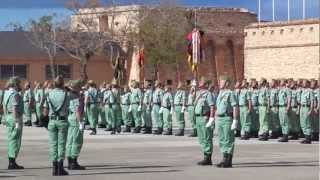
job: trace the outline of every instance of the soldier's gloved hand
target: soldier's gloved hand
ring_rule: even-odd
[[[139,105],[137,110],[140,112],[141,112],[142,108],[142,107],[143,106]]]
[[[159,111],[159,114],[162,114],[163,112],[163,108],[161,107]]]
[[[20,128],[20,125],[17,121],[15,124],[15,128],[18,129]]]
[[[133,111],[132,110],[132,108],[130,104],[128,111],[129,112]]]
[[[210,117],[208,122],[206,124],[206,128],[208,128],[214,125],[214,117]]]
[[[238,120],[234,119],[231,126],[231,130],[236,130],[238,125]]]
[[[172,115],[174,110],[172,107],[170,113]]]
[[[79,129],[82,130],[84,129],[84,122],[80,122],[79,125]]]
[[[181,110],[181,113],[184,113],[185,111],[185,106],[183,106]]]

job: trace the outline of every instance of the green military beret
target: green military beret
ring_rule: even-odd
[[[223,75],[218,78],[221,80],[225,80],[230,82],[231,80],[231,78],[230,77],[226,75]]]
[[[73,80],[69,82],[69,84],[70,88],[74,88],[73,89],[77,88],[81,88],[82,84],[82,81],[80,80]]]
[[[11,77],[7,82],[7,86],[18,86],[21,82],[22,81],[18,78],[20,77],[15,76],[13,77]]]

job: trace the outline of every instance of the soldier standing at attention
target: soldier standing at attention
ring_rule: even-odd
[[[24,169],[24,167],[23,166],[19,166],[16,162],[16,157],[17,159],[21,146],[22,133],[23,125],[22,119],[23,111],[23,100],[19,92],[21,90],[20,83],[20,79],[17,77],[13,77],[8,80],[6,87],[7,90],[5,91],[3,101],[3,106],[6,124],[7,130],[6,134],[7,136],[8,156],[9,162],[8,169]]]
[[[65,156],[66,145],[68,132],[68,119],[67,121],[69,103],[70,101],[69,96],[64,87],[64,81],[62,77],[58,76],[54,82],[54,88],[48,93],[44,107],[44,114],[49,116],[48,133],[49,131],[49,142],[50,158],[53,164],[53,168],[52,175],[55,176],[63,176],[68,175],[68,172],[64,169],[63,165]]]
[[[163,130],[163,120],[161,116],[162,114],[159,113],[161,106],[161,104],[163,96],[162,84],[158,81],[156,81],[155,86],[156,89],[155,90],[152,96],[152,110],[151,115],[154,126],[155,124],[156,130],[152,133],[157,135],[162,134]]]
[[[230,77],[220,77],[220,91],[218,96],[217,101],[215,116],[218,122],[218,128],[219,142],[220,150],[223,154],[223,159],[216,167],[223,168],[228,168],[232,167],[232,162],[235,142],[234,131],[236,130],[238,123],[238,119],[237,121],[239,111],[238,106],[234,92],[230,88]]]
[[[68,132],[67,145],[68,168],[70,170],[83,170],[86,168],[81,166],[80,166],[78,162],[78,159],[83,143],[84,121],[83,123],[84,105],[84,97],[80,94],[81,86],[81,81],[79,80],[72,80],[69,86],[70,90],[70,91],[69,95],[70,99],[68,120],[69,124]]]
[[[194,103],[196,96],[196,84],[192,85],[191,87],[188,95],[187,104],[188,118],[190,122],[191,126],[193,130],[190,135],[189,137],[197,137],[197,133],[196,120],[194,112]]]
[[[121,96],[121,102],[122,116],[124,123],[125,127],[122,131],[128,133],[131,132],[132,123],[132,119],[131,119],[129,110],[130,104],[130,94],[131,94],[130,90],[128,86],[124,86],[124,90],[122,95]]]
[[[163,133],[163,135],[172,135],[172,123],[173,105],[173,97],[171,92],[171,88],[170,85],[166,85],[164,91],[164,93],[161,104],[160,114],[162,114],[163,122],[164,122],[164,126],[163,126],[165,130]]]
[[[183,85],[180,81],[178,84],[176,93],[174,97],[174,107],[173,107],[175,112],[175,116],[178,123],[178,132],[174,135],[177,136],[184,136],[185,122],[184,115],[186,104],[186,93],[184,89]]]
[[[142,105],[143,97],[141,89],[139,88],[139,84],[137,81],[133,81],[132,84],[132,86],[130,98],[130,105],[131,111],[133,118],[135,126],[133,133],[140,133],[142,124],[141,115],[142,109]]]
[[[319,89],[317,87],[317,81],[314,79],[311,80],[311,85],[310,87],[313,92],[314,100],[313,105],[314,103],[314,111],[312,112],[311,119],[311,140],[314,141],[319,141],[319,121],[317,111],[316,111],[318,107],[317,106],[317,94]]]
[[[99,109],[99,113],[100,121],[98,125],[99,128],[106,128],[106,119],[104,107],[102,103],[104,93],[106,89],[106,84],[107,83],[103,82],[100,87],[99,90],[98,95],[99,93],[98,103]]]
[[[251,87],[250,92],[251,90],[251,96],[252,106],[253,108],[251,112],[251,126],[250,130],[251,134],[251,137],[255,137],[256,138],[258,137],[259,127],[259,100],[258,102],[259,97],[259,93],[258,84],[256,80],[255,79],[251,79]]]
[[[288,142],[289,126],[289,113],[291,106],[291,90],[287,87],[286,82],[286,80],[282,79],[280,82],[280,86],[278,95],[279,111],[279,118],[283,136],[281,137],[283,138],[279,139],[279,142]]]
[[[23,96],[24,108],[24,117],[26,120],[24,124],[26,126],[32,126],[32,115],[33,97],[34,99],[32,90],[30,82],[26,82],[25,84]]]
[[[260,125],[259,132],[260,137],[259,138],[260,141],[266,141],[268,140],[269,122],[268,114],[267,110],[269,106],[268,104],[269,98],[269,94],[267,86],[267,82],[266,79],[262,78],[259,85],[260,85],[258,100],[259,104],[259,121]]]
[[[103,103],[105,107],[105,109],[106,119],[108,123],[107,128],[105,131],[111,131],[111,133],[112,135],[116,133],[116,123],[115,110],[115,106],[116,100],[114,95],[112,92],[111,87],[109,84],[106,86],[106,90],[104,96]]]
[[[291,108],[289,112],[289,130],[292,135],[290,138],[290,140],[296,140],[299,138],[300,128],[298,106],[299,93],[297,89],[297,84],[295,81],[291,81],[290,85],[291,91]]]
[[[213,123],[214,117],[214,108],[215,104],[213,100],[212,94],[208,89],[210,83],[206,79],[202,77],[199,83],[199,89],[196,93],[196,96],[194,102],[195,109],[194,109],[196,125],[198,138],[198,141],[201,147],[203,153],[204,159],[196,164],[203,166],[208,165],[212,165],[212,160],[211,160],[213,148],[213,141],[212,143],[213,135],[214,125],[207,126],[208,121],[212,121]]]
[[[240,109],[240,115],[241,133],[241,139],[244,140],[249,140],[250,136],[251,119],[250,114],[252,110],[251,93],[248,88],[248,83],[245,81],[243,81],[241,87],[240,92],[238,98],[239,105]]]
[[[280,133],[280,125],[278,111],[278,97],[279,89],[277,85],[277,80],[273,79],[272,79],[271,83],[271,87],[269,90],[270,95],[269,100],[269,105],[270,129],[271,132],[269,137],[272,139],[276,139],[279,137]]]
[[[143,104],[143,110],[142,114],[143,124],[142,134],[151,134],[152,132],[152,123],[151,116],[152,98],[152,87],[151,83],[147,82],[146,81],[144,89]]]
[[[43,87],[41,82],[39,82],[36,84],[35,93],[35,105],[36,111],[35,111],[37,122],[38,120],[38,126],[41,127],[43,126],[43,121],[42,123],[43,115],[43,104],[45,100],[45,95]]]
[[[121,108],[120,104],[121,104],[120,100],[121,98],[120,89],[118,85],[117,84],[116,80],[114,79],[112,82],[111,86],[112,86],[111,90],[115,98],[115,103],[113,109],[114,107],[115,114],[116,128],[116,132],[119,133],[121,132],[122,116]]]
[[[299,105],[300,115],[300,125],[301,127],[305,138],[300,142],[303,144],[311,144],[311,117],[314,105],[314,95],[312,89],[310,88],[309,81],[307,80],[303,80],[303,88],[301,94]]]
[[[89,134],[92,135],[96,135],[97,131],[96,132],[96,128],[98,121],[98,92],[96,88],[96,84],[91,80],[89,80],[88,83],[89,87],[86,93],[85,98],[85,104],[87,108],[88,119],[90,126],[90,130],[93,131]]]
[[[0,125],[2,123],[3,113],[3,102],[4,90],[0,89]]]

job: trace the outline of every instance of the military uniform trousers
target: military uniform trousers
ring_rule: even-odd
[[[75,113],[71,113],[68,117],[69,127],[68,127],[67,146],[67,157],[75,158],[78,157],[82,148],[83,142],[83,130],[80,130],[79,127],[79,121],[77,120],[76,115]]]
[[[300,125],[302,130],[304,134],[305,135],[306,135],[310,136],[311,134],[311,114],[309,114],[310,108],[311,107],[305,106],[301,106],[300,111]]]
[[[176,120],[178,124],[178,128],[180,129],[184,129],[185,127],[185,125],[184,112],[180,112],[182,111],[182,106],[180,105],[175,105],[175,114]]]
[[[254,133],[258,133],[260,127],[259,118],[259,107],[257,106],[253,106],[253,108],[251,112],[251,123],[250,132]]]
[[[35,112],[37,121],[41,122],[40,121],[42,120],[43,116],[42,111],[43,113],[43,108],[41,103],[40,102],[36,102],[36,108]]]
[[[294,107],[289,110],[289,132],[294,133],[299,133],[301,128],[300,127],[299,116],[297,107]]]
[[[249,110],[247,106],[245,104],[244,106],[240,106],[240,121],[241,131],[241,135],[245,135],[243,134],[248,133],[250,132],[251,123],[251,119]]]
[[[233,122],[232,117],[228,116],[220,117],[218,116],[216,119],[217,121],[219,141],[219,145],[221,153],[224,153],[233,154],[235,143],[235,135],[233,130],[231,130],[232,120]]]
[[[273,106],[270,108],[269,117],[270,119],[269,128],[273,133],[275,132],[279,132],[280,130],[280,124],[278,111],[278,107],[277,106]]]
[[[105,105],[105,112],[107,123],[108,128],[112,128],[112,129],[116,128],[117,122],[116,123],[115,110],[115,105],[110,104],[106,104],[108,105]]]
[[[154,124],[156,128],[163,128],[163,119],[161,117],[162,114],[159,114],[160,109],[160,105],[156,104],[153,104],[152,109],[151,115],[152,119],[152,124]]]
[[[140,111],[139,106],[139,104],[131,104],[131,111],[133,119],[135,126],[136,127],[140,127],[142,126],[141,113],[142,108]]]
[[[31,108],[29,104],[29,102],[25,102],[23,108],[24,106],[24,117],[26,122],[30,122],[32,118],[32,112]]]
[[[171,110],[170,108],[162,107],[163,108],[162,113],[163,122],[164,122],[163,128],[166,129],[172,129],[172,117]]]
[[[100,123],[99,124],[103,125],[107,125],[106,119],[105,110],[104,106],[100,105],[99,107],[99,111]]]
[[[88,120],[91,128],[95,129],[97,125],[98,121],[98,108],[97,104],[89,104],[87,108],[88,108],[87,110]]]
[[[119,104],[115,104],[114,106],[115,114],[116,122],[116,126],[117,128],[121,127],[121,126],[123,123],[122,117],[122,113],[121,106]]]
[[[283,134],[288,135],[289,131],[289,119],[288,114],[289,112],[287,110],[287,106],[279,106],[279,118],[282,131]]]
[[[196,129],[197,128],[196,126],[196,122],[195,111],[194,106],[188,106],[187,110],[188,112],[188,118],[190,122],[192,129]]]
[[[151,108],[146,105],[144,105],[143,108],[142,118],[144,128],[145,127],[150,128],[152,127],[151,112]]]
[[[195,115],[196,127],[198,135],[198,141],[205,156],[211,156],[211,155],[213,151],[213,132],[214,128],[213,126],[209,127],[206,127],[206,125],[208,117],[206,116],[197,115],[196,117]]]
[[[267,106],[263,105],[262,105],[260,106],[259,107],[259,125],[260,123],[259,133],[260,135],[266,133],[268,133],[269,127],[269,121],[267,109]]]
[[[17,158],[18,155],[20,151],[21,146],[22,134],[23,131],[22,120],[18,123],[20,123],[18,130],[15,126],[16,122],[15,121],[12,113],[8,113],[5,117],[6,120],[7,138],[8,158]]]
[[[319,114],[318,114],[314,112],[313,112],[311,116],[311,133],[319,133],[319,120],[320,122],[319,118]]]
[[[50,117],[49,124],[48,123],[49,140],[50,160],[53,161],[57,161],[64,160],[65,156],[66,147],[68,131],[68,122],[65,118],[59,117]]]
[[[127,126],[132,127],[133,123],[132,125],[132,118],[131,120],[129,109],[130,105],[124,105],[124,103],[121,107],[122,113],[122,118],[124,122],[124,125]]]

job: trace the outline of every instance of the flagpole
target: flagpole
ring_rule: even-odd
[[[290,21],[290,0],[288,0],[288,21]]]
[[[258,22],[260,26],[261,18],[261,0],[258,0]]]
[[[305,20],[306,16],[306,11],[305,7],[306,3],[305,5],[305,0],[303,0],[303,20]]]
[[[272,11],[273,17],[272,15],[273,19],[273,23],[275,20],[275,0],[272,0]]]

